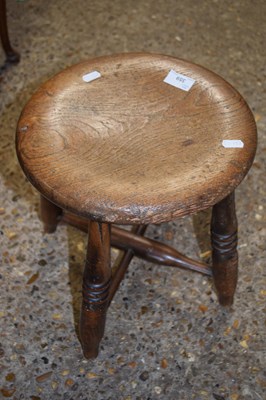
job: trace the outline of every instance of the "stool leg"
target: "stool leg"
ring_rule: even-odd
[[[233,192],[213,207],[211,225],[212,256],[213,262],[213,275],[215,287],[216,287],[220,304],[226,306],[232,305],[234,293],[236,288],[238,271],[237,235],[237,220],[235,210],[234,192]]]
[[[87,253],[83,281],[83,298],[80,323],[80,337],[85,358],[97,358],[99,345],[104,333],[106,314],[108,303],[109,290],[111,279],[110,252],[110,225],[91,221],[89,228],[89,235]]]
[[[44,232],[47,233],[53,233],[56,229],[62,215],[62,209],[57,206],[45,198],[45,197],[41,196],[40,199],[40,207],[41,219],[44,225]]]

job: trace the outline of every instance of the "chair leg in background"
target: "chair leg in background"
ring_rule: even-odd
[[[7,62],[14,63],[18,63],[20,59],[20,55],[12,48],[9,40],[7,24],[6,4],[6,0],[0,0],[0,36],[3,48],[6,54],[7,60]]]

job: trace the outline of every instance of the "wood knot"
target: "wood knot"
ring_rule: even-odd
[[[182,146],[186,146],[185,147],[193,144],[195,142],[191,139],[188,139],[182,142]]]

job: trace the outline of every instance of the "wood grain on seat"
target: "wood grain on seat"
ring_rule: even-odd
[[[45,196],[56,204],[79,215],[105,222],[130,223],[157,223],[174,219],[212,206],[231,192],[243,179],[252,163],[256,148],[256,129],[253,117],[246,103],[237,91],[219,76],[200,66],[171,57],[151,54],[134,53],[97,58],[68,68],[51,79],[40,88],[25,107],[18,124],[17,137],[18,154],[22,167],[32,184]],[[171,69],[196,80],[191,89],[187,92],[165,83],[164,79]],[[244,148],[224,148],[221,142],[226,139],[243,140]],[[101,73],[100,78],[88,83],[83,81],[82,76],[95,70]]]

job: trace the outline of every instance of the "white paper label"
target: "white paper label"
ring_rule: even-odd
[[[222,143],[223,147],[228,148],[242,148],[244,147],[244,143],[240,140],[223,140]]]
[[[176,87],[185,91],[189,91],[195,82],[195,80],[184,75],[178,73],[173,70],[170,70],[170,71],[164,80],[164,82]]]
[[[84,75],[83,74],[82,80],[86,82],[90,82],[101,77],[101,75],[98,71],[95,71],[88,73]]]

